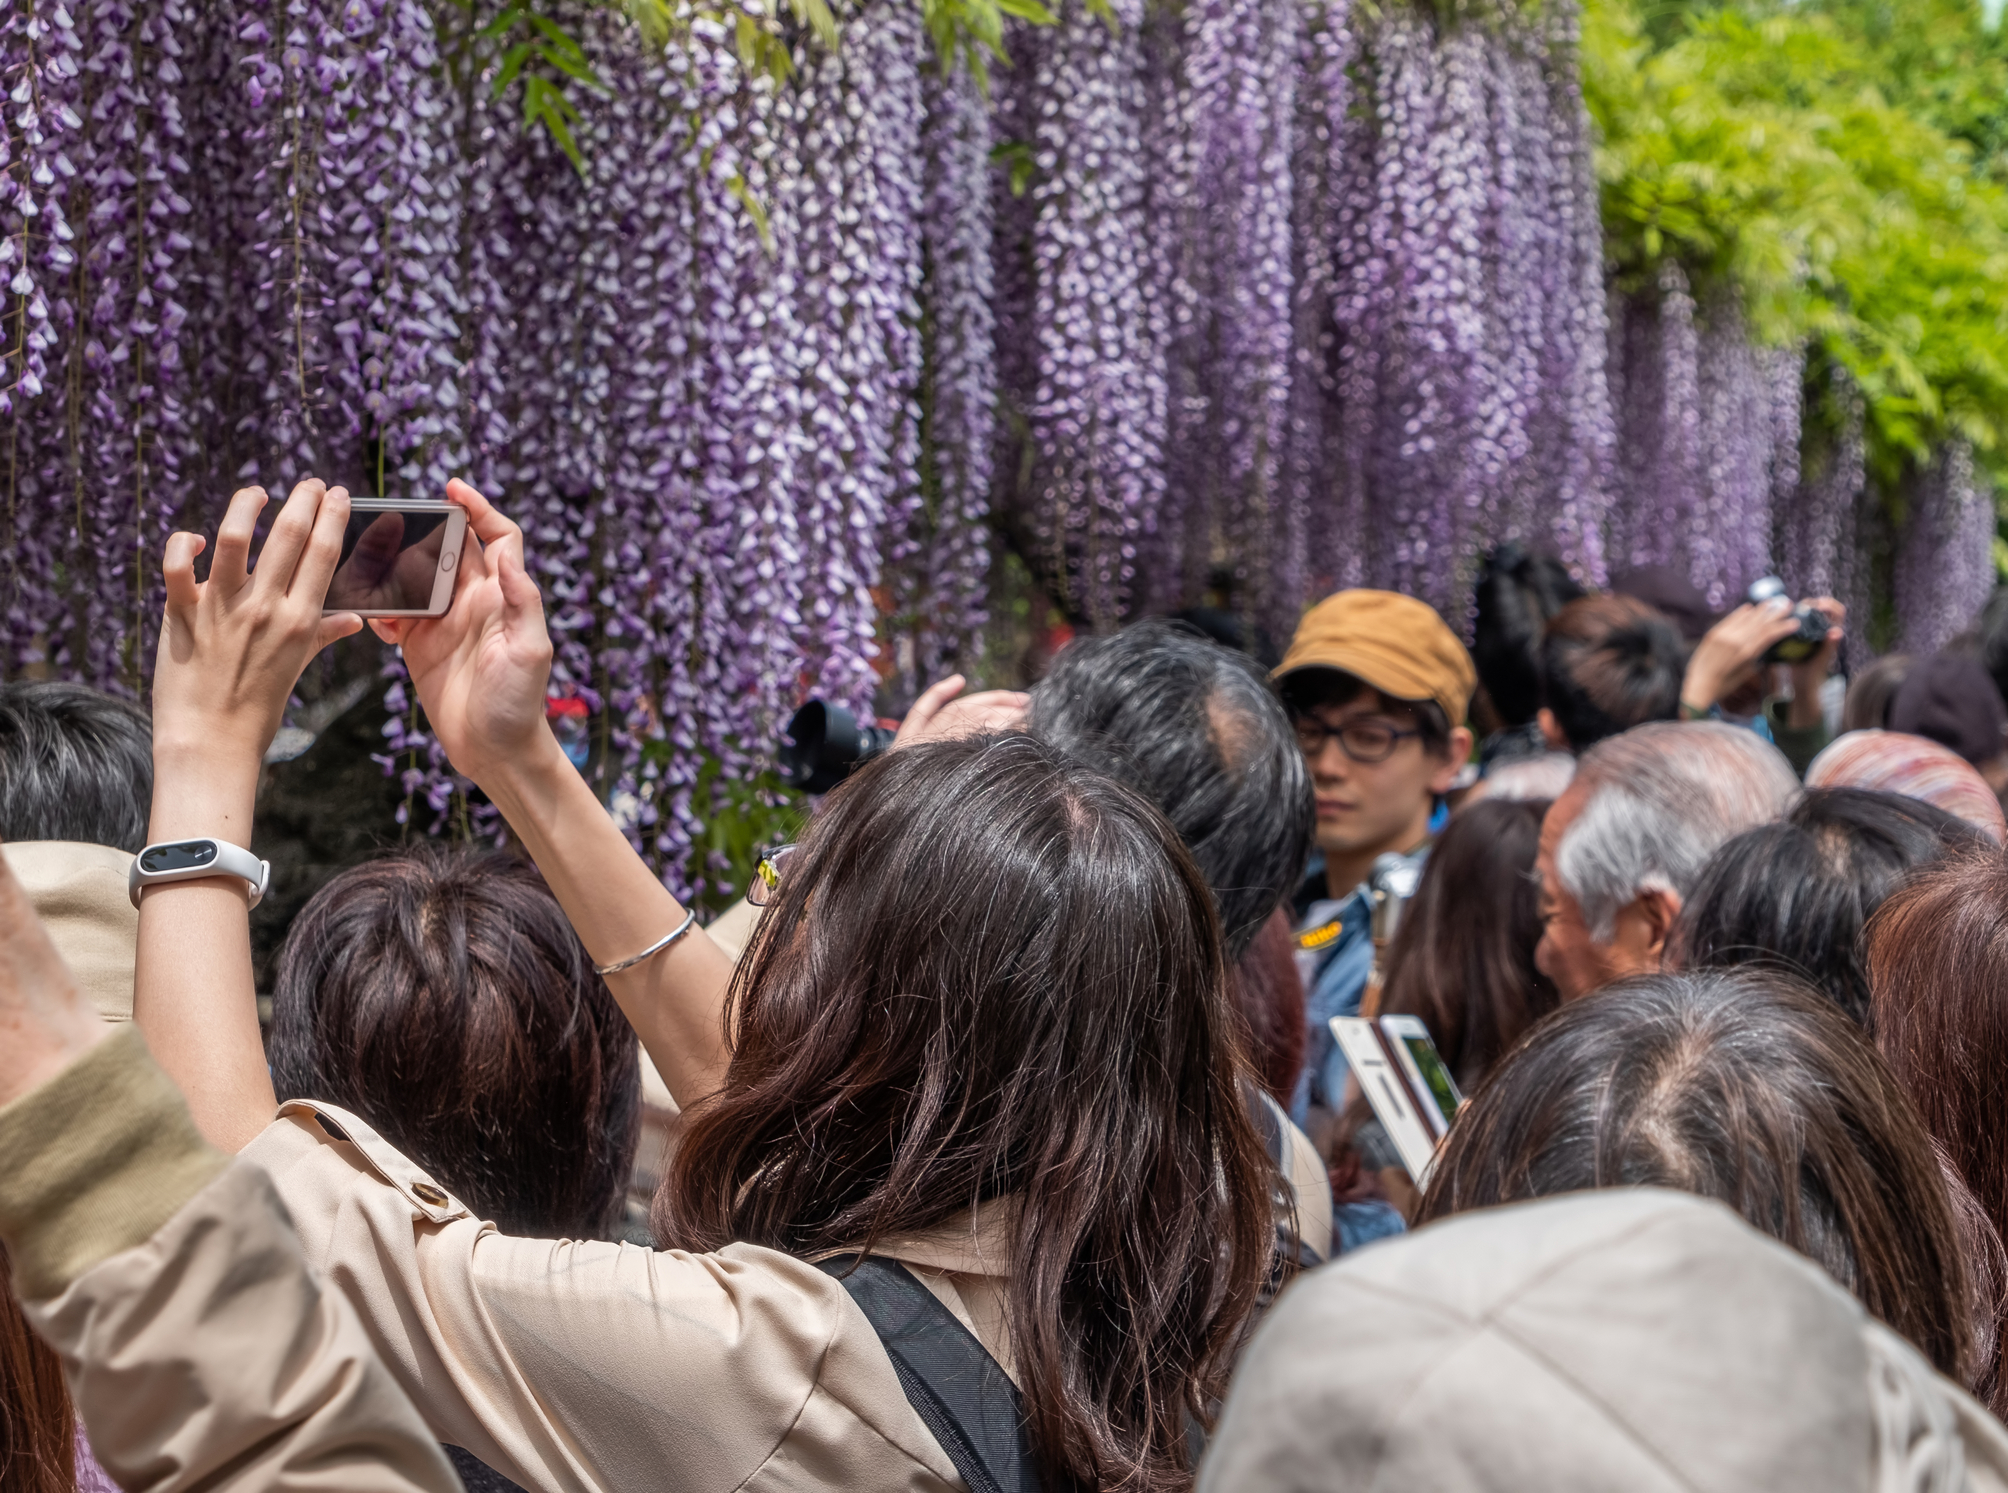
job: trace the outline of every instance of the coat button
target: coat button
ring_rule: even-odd
[[[443,1190],[428,1182],[418,1182],[413,1185],[412,1191],[420,1200],[432,1206],[442,1206],[449,1201],[448,1195]]]

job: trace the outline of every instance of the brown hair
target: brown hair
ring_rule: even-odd
[[[1008,1324],[1034,1451],[1050,1484],[1145,1490],[1185,1488],[1191,1480],[1188,1419],[1208,1420],[1272,1253],[1269,1166],[1241,1099],[1249,1075],[1226,994],[1221,938],[1209,889],[1174,831],[1146,800],[1026,735],[923,744],[888,754],[830,793],[733,977],[731,1063],[721,1092],[693,1106],[654,1210],[663,1245],[705,1251],[742,1240],[798,1255],[872,1250],[881,1240],[943,1226],[990,1199],[1012,1199]]]
[[[1582,597],[1567,604],[1548,621],[1540,648],[1543,703],[1552,711],[1571,751],[1582,752],[1597,742],[1645,722],[1678,720],[1686,652],[1673,622],[1653,608],[1629,596],[1609,594]]]
[[[1381,1011],[1421,1017],[1460,1085],[1469,1091],[1535,1021],[1561,1003],[1554,985],[1535,967],[1534,954],[1542,933],[1534,865],[1547,801],[1486,800],[1455,814],[1433,847],[1389,950]]]
[[[10,1264],[4,1246],[0,1246],[0,1488],[7,1493],[75,1493],[75,1419],[57,1355],[32,1331],[12,1290]]]
[[[1886,655],[1869,664],[1850,683],[1843,704],[1842,731],[1849,732],[1865,729],[1888,729],[1890,707],[1898,690],[1911,670],[1914,662],[1911,656],[1899,653]]]
[[[2008,1235],[2008,1094],[2001,1081],[2008,1062],[2008,858],[1990,850],[1968,852],[1924,870],[1886,900],[1865,929],[1872,1032],[1885,1057],[1917,1105],[1923,1120],[1997,1231]],[[2007,1385],[1996,1384],[1997,1410],[2008,1409]]]
[[[1229,969],[1229,985],[1242,1036],[1262,1088],[1287,1109],[1303,1066],[1306,1045],[1305,992],[1295,962],[1293,928],[1287,911],[1279,908],[1265,921],[1249,945]]]
[[[324,886],[296,917],[278,954],[268,1057],[279,1096],[318,1099],[353,1109],[476,1211],[509,1234],[617,1237],[617,1221],[638,1138],[640,1084],[636,1038],[536,868],[513,854],[427,845],[352,867]]]
[[[1776,970],[1744,969],[1635,977],[1564,1007],[1534,1029],[1498,1067],[1453,1127],[1422,1203],[1422,1220],[1487,1206],[1593,1188],[1645,1185],[1675,1188],[1724,1202],[1757,1228],[1810,1257],[1949,1376],[1963,1379],[1975,1365],[1967,1274],[1956,1217],[1929,1139],[1900,1083],[1857,1026],[1809,986]]]

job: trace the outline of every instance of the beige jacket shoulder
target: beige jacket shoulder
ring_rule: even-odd
[[[480,1220],[353,1114],[295,1101],[243,1154],[268,1174],[290,1213],[311,1264],[350,1299],[381,1354],[442,1440],[462,1446],[526,1488],[561,1493],[765,1493],[769,1490],[864,1489],[943,1493],[964,1485],[909,1403],[873,1329],[838,1281],[804,1261],[749,1244],[698,1255],[623,1244],[508,1238]],[[933,1237],[887,1243],[880,1251],[904,1261],[1010,1370],[1004,1333],[1005,1217],[993,1204],[974,1224]]]
[[[129,897],[127,879],[134,857],[124,850],[84,842],[37,841],[0,843],[0,851],[81,989],[103,1019],[113,1022],[131,1021],[138,915]]]
[[[229,1161],[202,1141],[176,1088],[152,1062],[137,1030],[128,1025],[40,1088],[0,1110],[0,1224],[29,1320],[62,1357],[70,1390],[99,1461],[127,1490],[251,1493],[339,1489],[344,1493],[446,1493],[461,1486],[437,1442],[374,1350],[345,1298],[310,1272],[270,1180],[253,1164]]]

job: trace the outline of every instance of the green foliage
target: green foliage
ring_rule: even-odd
[[[701,764],[693,797],[695,805],[709,805],[708,816],[693,837],[689,865],[692,878],[703,877],[704,889],[695,900],[708,915],[722,912],[743,896],[762,851],[798,839],[809,819],[808,803],[802,795],[787,788],[775,772],[766,769],[748,780],[727,776],[718,760],[708,757]]]
[[[500,99],[521,78],[525,128],[543,127],[580,173],[584,173],[584,161],[571,128],[578,118],[578,109],[565,92],[565,78],[602,93],[606,87],[591,67],[579,42],[560,26],[521,3],[512,3],[477,33],[482,39],[507,42],[491,85],[492,97]]]
[[[1586,0],[1583,37],[1584,94],[1601,133],[1598,157],[1609,256],[1621,277],[1642,281],[1663,256],[1674,255],[1699,279],[1725,275],[1741,289],[1758,334],[1776,343],[1805,341],[1849,370],[1867,398],[1871,458],[1885,482],[1950,435],[1970,438],[1987,470],[2000,474],[2008,446],[2008,190],[1974,153],[1998,132],[2003,99],[1984,107],[2002,52],[1994,43],[1970,48],[1981,61],[1964,77],[1952,22],[1981,42],[1977,14],[1937,0],[1939,45],[1909,41],[1887,56],[1859,31],[1869,0],[1839,0],[1830,8],[1685,7],[1662,42],[1632,0]]]
[[[834,52],[841,43],[840,19],[828,0],[784,0],[698,0],[584,0],[585,6],[617,8],[634,26],[640,46],[657,52],[683,43],[695,23],[713,22],[732,38],[740,62],[749,74],[784,83],[796,70],[799,48],[811,42]],[[553,0],[513,0],[480,28],[479,37],[504,45],[491,86],[497,100],[521,83],[523,126],[544,129],[583,176],[585,163],[573,131],[580,110],[568,92],[569,85],[605,92],[576,37],[548,11]],[[923,24],[943,71],[965,66],[987,91],[991,64],[1009,64],[1003,37],[1007,18],[1042,26],[1055,24],[1055,15],[1039,0],[919,0]],[[766,234],[763,210],[741,183],[734,188]],[[1089,12],[1115,25],[1109,0],[1085,0]],[[485,0],[453,0],[462,10],[478,16]]]

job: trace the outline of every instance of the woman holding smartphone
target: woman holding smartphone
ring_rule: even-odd
[[[737,974],[628,846],[552,737],[543,714],[551,651],[518,529],[463,483],[450,485],[471,527],[452,608],[440,619],[376,623],[402,649],[430,723],[456,768],[483,787],[534,856],[689,1119],[655,1212],[660,1249],[499,1236],[354,1117],[321,1105],[276,1106],[258,1043],[243,879],[178,873],[143,892],[136,1018],[208,1136],[268,1171],[316,1268],[341,1288],[434,1431],[531,1489],[959,1488],[964,1466],[916,1409],[877,1334],[839,1276],[861,1254],[900,1262],[988,1351],[1022,1399],[1029,1486],[1176,1489],[1190,1484],[1190,1425],[1207,1420],[1269,1261],[1269,1208],[1263,1154],[1244,1112],[1219,936],[1206,888],[1172,831],[1149,804],[1022,736],[924,744],[888,755],[835,792],[802,845],[775,865],[769,912]],[[168,606],[156,679],[154,841],[248,843],[258,765],[298,674],[319,646],[357,624],[320,612],[346,514],[346,495],[308,483],[291,495],[254,572],[245,568],[262,492],[233,499],[207,583],[192,576],[200,539],[177,534],[167,549]],[[198,1353],[229,1353],[185,1322]]]

